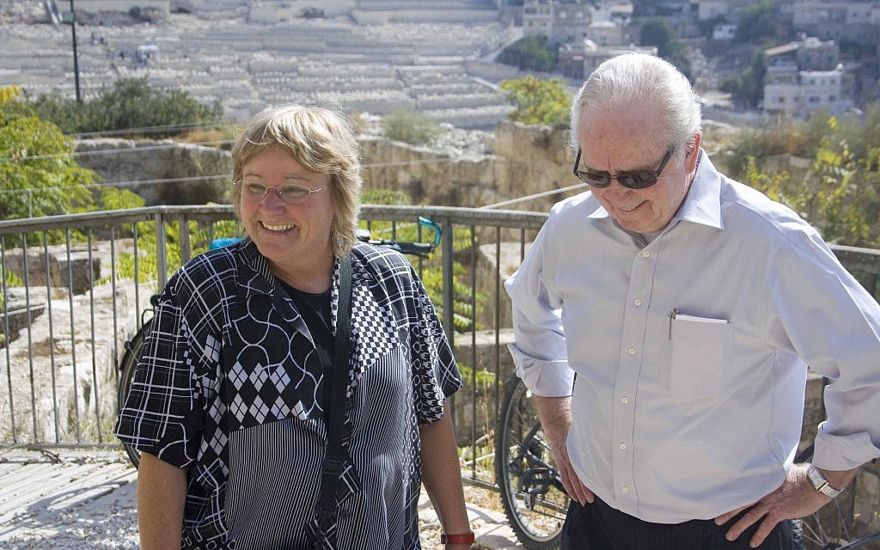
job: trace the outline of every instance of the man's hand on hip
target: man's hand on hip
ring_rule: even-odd
[[[572,468],[567,449],[566,441],[571,424],[570,397],[551,397],[533,396],[539,415],[543,431],[549,441],[564,488],[568,496],[583,506],[588,502],[593,503],[595,498],[594,494],[580,480]]]
[[[762,543],[778,523],[785,520],[801,518],[817,511],[833,499],[816,490],[807,476],[808,464],[797,464],[792,466],[781,486],[753,504],[733,510],[715,518],[716,525],[723,525],[744,510],[749,510],[725,533],[728,540],[735,540],[747,529],[756,523],[761,522],[750,542],[750,546],[757,547]],[[855,476],[857,469],[844,472],[832,472],[835,485],[842,488]]]

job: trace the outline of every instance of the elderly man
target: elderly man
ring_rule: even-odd
[[[671,64],[651,56],[628,54],[606,61],[587,79],[572,108],[572,141],[578,152],[574,171],[591,189],[556,205],[518,271],[506,283],[513,302],[516,344],[511,346],[518,373],[532,393],[567,491],[574,499],[561,536],[563,549],[660,549],[793,548],[791,520],[820,509],[846,487],[859,466],[880,454],[880,306],[846,271],[817,233],[791,210],[718,173],[701,147],[700,109],[690,84]],[[832,380],[824,393],[828,417],[818,428],[813,464],[792,464],[800,434],[807,365]]]

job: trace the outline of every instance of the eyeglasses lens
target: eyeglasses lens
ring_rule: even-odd
[[[670,148],[660,163],[657,169],[652,171],[651,170],[627,172],[621,172],[614,175],[607,172],[601,172],[583,171],[579,169],[581,154],[579,149],[576,159],[574,174],[582,181],[588,184],[592,187],[601,188],[609,187],[612,179],[617,179],[620,184],[624,187],[632,189],[643,189],[654,185],[671,157],[673,150],[674,149]]]
[[[243,192],[246,198],[255,202],[263,200],[271,189],[275,192],[282,201],[288,204],[295,204],[301,201],[306,197],[311,194],[312,191],[306,188],[292,185],[286,185],[278,187],[271,187],[260,183],[250,182],[245,182],[242,186]]]

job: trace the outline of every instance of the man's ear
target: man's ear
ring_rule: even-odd
[[[699,151],[701,140],[701,132],[696,132],[688,142],[686,146],[686,151],[685,158],[688,164],[688,172],[693,171],[696,167],[696,160],[698,156],[694,154]]]

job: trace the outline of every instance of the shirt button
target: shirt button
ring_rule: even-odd
[[[633,300],[633,304],[637,307],[641,306],[642,305],[642,301],[640,298],[636,298]]]
[[[620,442],[618,445],[619,449],[622,450],[626,450],[627,447],[625,443],[624,442]]]
[[[626,404],[630,401],[629,400],[627,396],[623,396],[619,399],[622,404]]]
[[[627,350],[628,355],[633,356],[637,355],[636,354],[636,348],[634,347],[629,347]]]
[[[622,492],[626,494],[627,493],[629,493],[629,487],[626,485],[624,485],[621,489]]]
[[[651,255],[652,254],[648,251],[646,250],[642,252],[642,256],[645,258],[649,258]]]

